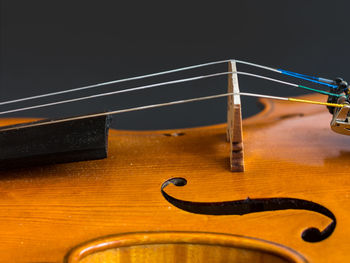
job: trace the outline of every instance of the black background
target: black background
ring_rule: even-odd
[[[95,83],[228,58],[235,58],[299,72],[333,78],[339,76],[350,79],[348,61],[350,57],[349,44],[349,1],[280,1],[189,1],[182,3],[175,1],[164,1],[157,3],[146,1],[75,1],[1,0],[1,80],[0,93],[2,101],[72,88]],[[45,117],[62,117],[124,108],[226,92],[226,77],[219,77],[210,80],[193,82],[75,103],[11,114],[6,116]],[[125,129],[154,129],[196,126],[225,122],[226,99],[209,101],[131,113],[115,116],[114,127]],[[226,65],[213,67],[141,81],[138,81],[81,92],[0,107],[0,111],[21,107],[129,87],[213,72],[226,71]],[[241,91],[287,96],[302,94],[304,91],[242,76],[240,80]],[[255,98],[243,98],[243,113],[246,118],[258,111]],[[240,65],[239,70],[264,73],[281,79],[281,76]]]

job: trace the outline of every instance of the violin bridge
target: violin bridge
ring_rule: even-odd
[[[237,73],[233,73],[228,75],[228,93],[237,93],[237,95],[228,96],[227,109],[227,140],[230,144],[230,167],[232,172],[244,172],[244,164],[243,141],[242,123],[241,106],[241,102],[239,92],[238,76]],[[235,60],[228,63],[228,72],[237,72],[236,64]]]

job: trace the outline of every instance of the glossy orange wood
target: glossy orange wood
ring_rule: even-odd
[[[325,107],[295,103],[268,101],[264,111],[254,117],[243,121],[245,165],[245,173],[231,173],[229,166],[229,145],[226,141],[226,125],[166,131],[110,131],[109,158],[102,160],[64,164],[1,172],[0,185],[0,262],[62,262],[64,258],[73,248],[96,238],[130,232],[183,231],[221,233],[248,236],[274,242],[293,249],[302,255],[310,262],[345,262],[349,260],[350,237],[350,183],[348,170],[350,159],[350,137],[332,133],[329,127],[331,116]],[[331,221],[326,217],[310,211],[295,210],[255,213],[242,216],[212,216],[193,214],[181,210],[168,203],[160,193],[161,184],[171,177],[185,177],[189,183],[183,187],[168,186],[166,190],[169,194],[185,200],[209,202],[226,201],[248,198],[285,197],[300,198],[316,202],[330,209],[337,218],[337,227],[330,237],[320,243],[307,243],[300,238],[301,231],[312,226],[323,229]],[[6,124],[15,120],[3,120],[1,124]],[[325,98],[313,97],[320,100]]]
[[[217,263],[221,262],[234,263],[245,263],[249,262],[260,263],[305,263],[306,261],[301,255],[283,246],[257,239],[231,235],[218,234],[195,232],[158,232],[154,233],[144,232],[142,233],[136,233],[112,236],[92,241],[74,249],[66,258],[67,263],[86,263],[91,262],[102,263],[120,263],[124,262],[137,263],[142,262],[149,263],[160,262],[158,263],[197,262],[206,262]]]

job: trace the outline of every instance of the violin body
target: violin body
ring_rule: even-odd
[[[331,116],[325,108],[319,106],[262,100],[266,108],[254,117],[243,120],[245,172],[230,172],[229,165],[230,146],[226,139],[226,124],[195,128],[160,131],[136,131],[110,130],[107,159],[1,171],[0,188],[1,211],[0,216],[0,262],[113,262],[106,260],[111,254],[100,261],[80,261],[88,249],[92,254],[100,241],[110,245],[125,239],[125,233],[135,233],[141,239],[150,234],[161,235],[161,239],[171,243],[171,235],[181,244],[204,241],[206,236],[210,242],[218,241],[222,248],[226,243],[214,236],[223,234],[236,238],[242,236],[244,244],[248,244],[246,237],[267,241],[264,249],[267,253],[272,243],[294,255],[284,261],[274,261],[260,256],[258,262],[345,262],[349,260],[350,240],[350,183],[348,170],[350,158],[350,138],[333,132],[329,127]],[[314,202],[323,206],[333,213],[337,223],[333,232],[324,240],[317,242],[307,242],[301,238],[302,231],[310,227],[324,229],[331,222],[330,218],[314,211],[293,209],[253,212],[242,215],[214,215],[188,212],[173,205],[161,193],[161,185],[170,178],[186,178],[187,185],[180,187],[170,184],[165,190],[167,194],[182,200],[211,203],[247,199],[292,198]],[[209,248],[201,246],[198,258],[178,257],[178,262],[194,262],[206,258],[199,256]],[[7,125],[27,121],[16,119],[3,119],[0,125]],[[309,95],[306,99],[319,99],[318,95]],[[229,256],[224,250],[217,252]],[[128,259],[124,262],[139,262]]]

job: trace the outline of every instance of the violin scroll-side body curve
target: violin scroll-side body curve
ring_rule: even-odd
[[[112,257],[111,251],[117,243],[123,247],[132,246],[141,250],[120,250],[124,259],[131,260],[127,256],[142,250],[143,255],[151,255],[143,250],[153,245],[173,243],[155,251],[164,251],[164,262],[176,262],[175,251],[182,262],[191,262],[191,251],[198,255],[207,251],[208,245],[216,245],[220,247],[210,253],[236,256],[236,262],[244,262],[236,252],[224,251],[224,245],[250,251],[248,259],[260,262],[342,262],[349,260],[350,213],[348,167],[350,156],[350,138],[332,132],[329,127],[331,115],[322,107],[263,100],[265,109],[256,116],[243,120],[245,172],[231,172],[229,166],[229,145],[226,140],[226,125],[216,125],[207,127],[160,131],[135,131],[110,130],[107,159],[1,171],[0,183],[1,200],[0,225],[0,262],[89,262],[82,257],[88,250],[97,257],[96,261]],[[248,213],[212,213],[205,209],[192,212],[184,207],[178,207],[162,195],[161,188],[171,178],[183,178],[188,183],[181,188],[169,183],[163,190],[168,196],[209,207],[213,204],[239,200],[242,209],[249,209]],[[298,205],[284,209],[266,209],[264,204],[257,205],[253,200],[279,200],[285,198],[303,200],[308,204],[318,204],[318,209],[299,209]],[[310,242],[301,237],[307,228],[317,228],[328,233],[323,239]],[[16,123],[24,120],[4,120],[1,125]],[[106,254],[93,248],[106,247]],[[305,99],[320,99],[313,94]],[[263,256],[261,250],[270,255]],[[270,259],[271,255],[276,255],[276,259]]]

